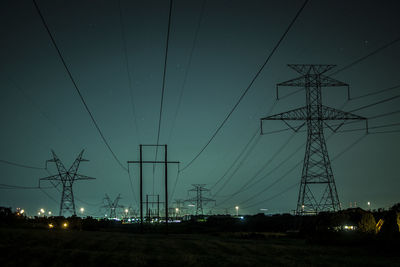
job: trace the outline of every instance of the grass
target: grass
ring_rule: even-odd
[[[203,234],[173,234],[169,235],[155,234],[134,234],[117,232],[28,229],[0,228],[0,236],[1,266],[137,266],[216,266],[220,267],[227,266],[400,266],[400,256],[380,250],[372,246],[332,246],[312,244],[303,239],[290,238],[284,235],[237,233],[225,233],[209,235]]]

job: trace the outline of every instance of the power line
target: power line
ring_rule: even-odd
[[[125,33],[125,29],[124,25],[123,16],[121,5],[121,1],[119,0],[118,0],[119,18],[121,30],[121,36],[123,45],[123,49],[125,61],[126,69],[127,69],[128,83],[128,87],[130,98],[131,105],[132,109],[132,113],[134,120],[134,124],[138,140],[139,140],[140,143],[140,134],[137,119],[137,113],[136,115],[134,100],[133,95],[132,80],[130,67],[128,55],[127,43]]]
[[[26,168],[30,169],[45,170],[45,168],[33,166],[23,164],[10,161],[6,160],[0,159],[0,163],[2,163],[18,167]]]
[[[219,193],[228,183],[234,176],[244,163],[247,159],[258,143],[260,141],[261,137],[259,134],[258,137],[255,142],[254,142],[250,148],[246,153],[244,157],[243,157],[241,161],[237,166],[236,168],[230,176],[224,183],[220,188],[215,194],[215,195]]]
[[[172,14],[173,0],[170,0],[168,23],[167,33],[165,50],[164,65],[163,71],[162,86],[159,117],[158,125],[157,140],[156,145],[157,143],[155,157],[155,161],[157,160],[158,150],[159,141],[161,128],[162,116],[164,98],[165,88],[166,75],[168,58],[169,41],[170,37],[171,20]],[[154,193],[154,182],[155,170],[155,166],[153,163],[153,195]]]
[[[22,186],[16,185],[4,184],[0,184],[1,189],[49,189],[53,187],[37,187],[39,186],[34,187]]]
[[[395,99],[400,98],[400,95],[396,95],[394,96],[389,98],[373,103],[363,106],[360,107],[347,112],[352,112],[367,108],[380,104],[391,101]]]
[[[371,132],[368,134],[378,134],[393,133],[399,133],[400,131],[400,130],[389,130],[387,131],[383,131]]]
[[[195,32],[193,41],[187,66],[185,72],[183,82],[180,90],[177,107],[171,124],[171,130],[168,142],[170,141],[172,134],[176,121],[181,104],[182,100],[183,93],[186,86],[190,68],[192,63],[192,60],[197,41],[198,41],[198,35],[200,28],[204,12],[206,0],[203,0],[199,17],[197,25]]]
[[[225,199],[217,204],[220,205],[226,202],[231,199],[238,194],[246,191],[250,188],[256,184],[257,184],[266,178],[281,167],[283,166],[283,164],[287,162],[299,152],[305,145],[305,143],[302,143],[299,147],[284,160],[283,160],[275,167],[267,173],[261,177],[252,184],[247,186],[247,188],[242,186],[243,190],[238,190],[232,194],[226,199]],[[303,161],[300,161],[291,169],[287,172],[284,176],[288,174],[297,168]]]
[[[296,135],[292,133],[292,134],[284,143],[278,150],[261,168],[249,179],[247,181],[242,187],[232,194],[231,193],[230,198],[238,194],[246,191],[250,188],[258,183],[273,172],[278,169],[287,161],[299,151],[300,151],[300,149],[304,147],[304,144],[303,144],[291,154],[288,158],[284,160],[267,174],[257,180],[252,184],[250,183],[256,179],[259,174],[267,167],[269,166],[271,162],[275,160],[275,159],[283,150],[290,142],[294,137]]]
[[[248,148],[252,142],[259,132],[259,128],[257,127],[254,133],[246,144],[237,156],[230,166],[223,175],[219,178],[215,184],[211,186],[210,190],[212,190],[218,183],[224,179],[224,178],[236,164],[238,161]],[[267,114],[270,114],[275,107],[277,103],[276,99],[268,111]],[[229,179],[232,178],[233,174],[232,174]],[[253,146],[251,150],[255,148]],[[259,138],[257,141],[258,144],[259,140]],[[216,195],[215,193],[214,196]]]
[[[173,185],[173,190],[171,192],[169,201],[172,201],[175,191],[180,175],[180,165],[178,162],[178,167],[177,174],[175,180],[174,187]]]
[[[80,98],[93,123],[101,137],[106,146],[113,156],[114,158],[123,170],[127,171],[127,168],[124,166],[122,164],[113,151],[110,146],[93,116],[81,92],[70,71],[68,66],[65,61],[59,48],[43,16],[38,5],[37,6],[36,0],[32,0],[36,9],[47,32],[50,38],[52,43],[55,48],[62,63],[70,79],[74,86],[74,87]]]
[[[255,75],[252,79],[250,83],[240,97],[236,103],[228,114],[222,122],[208,141],[189,163],[180,170],[183,171],[189,167],[202,153],[212,141],[222,128],[235,110],[238,106],[244,97],[250,89],[260,74],[271,58],[280,45],[283,40],[305,7],[309,0],[305,0],[301,7],[300,8],[279,40],[272,50],[267,58]]]
[[[251,143],[257,135],[259,131],[258,127],[252,136],[243,148],[235,159],[230,166],[222,176],[210,187],[210,191],[211,190],[220,183],[229,172],[236,164],[240,158],[241,158],[243,154],[247,149]]]
[[[377,129],[391,127],[395,126],[399,126],[400,124],[400,123],[391,123],[393,124],[388,124],[371,127],[368,127],[368,129]],[[361,129],[363,128],[359,128],[357,129],[351,129],[338,131],[338,133],[347,132],[352,132],[356,131],[365,130],[365,128]]]
[[[265,188],[263,190],[244,201],[239,204],[241,205],[248,202],[253,199],[270,189],[271,187],[283,179],[299,166],[301,165],[302,161],[300,161],[290,169],[283,175],[270,184]],[[335,156],[332,160],[333,161],[340,157],[341,156],[346,152],[348,151],[361,141],[363,139],[368,135],[366,134],[364,134],[349,146]],[[330,137],[333,136],[332,134]]]
[[[368,54],[352,62],[347,65],[329,75],[335,75],[347,69],[352,67],[357,64],[374,55],[385,49],[394,44],[400,41],[400,38],[397,38],[382,46]]]
[[[59,204],[59,202],[48,193],[44,190],[41,188],[40,187],[41,192],[42,192],[50,199],[56,203]]]
[[[282,191],[275,195],[266,199],[253,204],[242,208],[243,209],[247,209],[258,205],[263,204],[267,202],[280,196],[296,187],[301,183],[299,182],[296,183],[288,187]]]
[[[389,91],[400,88],[400,84],[398,85],[397,85],[387,88],[383,89],[373,92],[366,94],[356,97],[351,98],[351,100],[354,100],[370,96],[378,94]]]

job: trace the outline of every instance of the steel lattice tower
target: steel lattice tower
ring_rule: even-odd
[[[121,209],[124,207],[121,205],[119,205],[119,202],[121,198],[120,194],[113,200],[115,201],[111,201],[110,197],[106,194],[105,195],[104,201],[105,203],[103,207],[104,208],[108,209],[109,213],[109,217],[110,219],[114,219],[117,218],[117,209]]]
[[[68,170],[67,170],[61,161],[52,149],[53,159],[46,161],[46,169],[47,167],[47,162],[54,162],[57,168],[58,174],[43,178],[39,179],[39,188],[40,186],[40,181],[46,180],[51,181],[60,181],[63,187],[61,199],[59,216],[63,216],[68,212],[73,215],[76,215],[75,204],[74,199],[73,188],[73,183],[78,180],[90,180],[95,178],[90,177],[79,174],[77,172],[82,161],[89,161],[82,158],[84,151],[83,149]]]
[[[335,87],[344,86],[348,88],[348,98],[350,98],[349,93],[349,85],[323,74],[332,69],[336,65],[295,65],[291,64],[287,65],[303,76],[277,84],[276,91],[279,100],[278,91],[279,86],[283,86],[304,87],[306,92],[306,106],[267,117],[261,119],[261,133],[263,120],[281,120],[297,133],[303,125],[307,124],[307,141],[297,205],[296,214],[303,214],[316,213],[320,211],[336,211],[341,209],[327,148],[324,135],[324,128],[325,126],[335,132],[348,120],[366,120],[366,118],[353,114],[322,105],[322,87]],[[286,122],[292,120],[304,120],[304,122],[298,126],[293,126]],[[330,121],[341,121],[335,125],[329,124]]]
[[[187,202],[196,203],[196,211],[195,215],[203,215],[203,203],[214,202],[216,200],[209,198],[203,196],[203,192],[207,192],[211,190],[206,188],[205,189],[205,184],[193,184],[191,185],[195,188],[188,190],[188,192],[196,192],[196,196],[192,198],[186,200]]]

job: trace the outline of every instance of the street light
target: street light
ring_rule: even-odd
[[[238,214],[239,206],[235,206],[236,212],[236,216],[238,216]]]
[[[369,210],[370,208],[370,206],[371,204],[369,200],[367,203]]]
[[[50,211],[48,211],[48,215],[51,216],[52,212]]]
[[[45,212],[46,211],[42,208],[41,207],[40,212],[44,214]]]

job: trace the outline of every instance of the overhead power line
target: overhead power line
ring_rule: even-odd
[[[336,71],[329,75],[335,75],[347,69],[352,67],[357,64],[378,53],[387,48],[400,41],[400,38],[397,38],[382,46],[366,55],[352,62],[347,65]]]
[[[135,131],[136,129],[137,138],[140,143],[140,133],[137,120],[137,116],[134,102],[133,91],[132,82],[131,71],[129,61],[127,45],[127,40],[126,40],[124,23],[122,9],[120,0],[118,0],[119,18],[121,30],[121,35],[123,46],[123,50],[127,72],[128,80],[128,87],[130,98],[131,105],[132,109],[132,113],[134,121]]]
[[[10,161],[6,160],[0,159],[0,163],[2,163],[18,167],[26,168],[31,169],[41,170],[45,170],[47,168],[32,166],[23,164]]]
[[[244,204],[266,192],[267,191],[274,185],[283,179],[287,176],[299,166],[301,165],[302,161],[300,161],[290,169],[283,175],[281,176],[270,184],[265,188],[256,194],[249,198],[244,201],[241,202],[240,205]],[[332,160],[332,162],[347,152],[367,136],[367,134],[363,134],[365,135],[360,136],[356,141],[351,144],[342,151],[335,156]],[[263,200],[255,204],[256,205],[263,203]],[[252,206],[250,206],[245,207],[248,208]]]
[[[168,54],[169,44],[170,34],[171,20],[172,14],[173,0],[170,0],[169,11],[168,22],[167,33],[165,49],[164,64],[163,70],[162,87],[160,105],[159,117],[158,124],[157,138],[156,145],[157,143],[155,157],[155,161],[157,160],[158,152],[158,148],[161,129],[162,116],[164,99],[165,87],[166,79],[166,75],[168,59]],[[153,194],[154,196],[154,191],[155,181],[154,183],[155,175],[155,164],[153,164]]]
[[[362,95],[356,97],[352,97],[351,100],[354,100],[364,98],[370,96],[371,96],[385,92],[400,88],[400,84],[394,86],[392,86],[388,88],[383,89],[373,92]]]
[[[357,111],[363,109],[364,109],[387,102],[391,101],[395,99],[400,98],[400,95],[397,95],[393,96],[389,98],[383,100],[377,101],[377,102],[362,106],[358,108],[354,109],[348,112],[352,112]]]
[[[165,90],[166,75],[168,58],[169,41],[170,37],[171,19],[172,14],[173,0],[170,0],[169,13],[168,20],[168,24],[166,42],[165,49],[164,66],[163,70],[162,87],[159,117],[158,127],[157,140],[156,144],[159,145],[159,141],[161,126],[162,118],[163,106]],[[158,150],[158,146],[157,145],[156,153],[157,155]]]
[[[196,47],[196,44],[198,40],[198,36],[203,16],[205,7],[206,0],[203,0],[201,7],[200,16],[199,14],[198,22],[196,27],[193,41],[190,53],[183,80],[178,99],[178,101],[177,105],[171,126],[170,135],[168,139],[168,144],[170,140],[172,135],[172,134],[176,121],[181,104],[184,91],[187,81],[189,75],[189,71],[191,67],[194,51]]]
[[[44,26],[50,38],[53,45],[56,50],[61,61],[70,79],[73,84],[75,89],[79,96],[94,125],[108,149],[110,151],[114,158],[123,170],[127,171],[127,168],[123,165],[114,152],[111,148],[94,117],[87,104],[77,84],[70,71],[68,66],[65,61],[59,48],[49,28],[44,17],[41,12],[39,7],[36,2],[36,0],[33,0],[33,2],[38,14],[39,15]]]
[[[270,60],[278,48],[297,19],[305,7],[309,0],[305,0],[304,2],[284,32],[274,47],[265,61],[257,72],[254,76],[251,81],[238,100],[231,110],[207,142],[195,156],[192,160],[181,169],[182,172],[189,167],[202,153],[208,146],[219,132],[222,128],[243,99],[250,89],[264,68]]]

